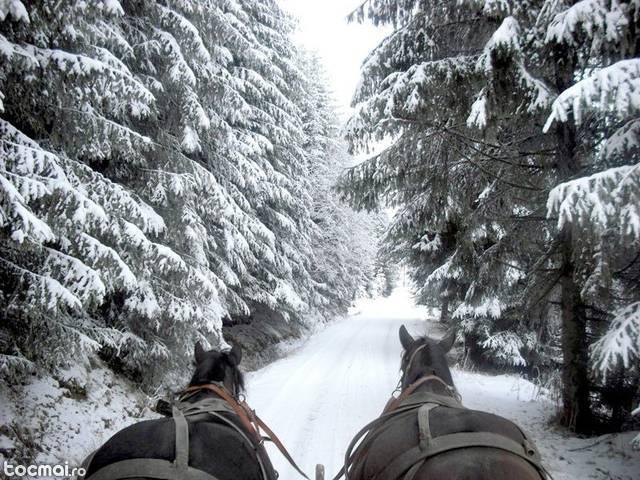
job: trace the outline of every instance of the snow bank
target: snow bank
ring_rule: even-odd
[[[32,382],[22,388],[9,390],[4,382],[0,386],[0,462],[8,460],[12,463],[67,463],[71,466],[79,465],[86,456],[116,432],[133,423],[155,416],[149,409],[150,399],[128,382],[117,376],[101,364],[76,365],[55,378],[49,377],[34,378]]]

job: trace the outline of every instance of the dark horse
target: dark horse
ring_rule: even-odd
[[[275,480],[277,476],[265,452],[259,434],[250,430],[251,424],[236,411],[239,404],[236,400],[244,389],[244,378],[238,366],[241,359],[241,350],[236,345],[230,352],[205,351],[198,342],[195,348],[195,372],[187,389],[169,415],[173,414],[173,418],[161,418],[139,422],[118,432],[86,460],[86,480],[97,480],[159,478],[187,480]]]
[[[537,480],[550,478],[542,466],[535,446],[519,427],[507,419],[488,413],[463,408],[444,355],[453,347],[455,335],[449,335],[439,342],[427,337],[413,339],[403,325],[400,329],[400,340],[404,349],[401,365],[402,374],[399,397],[390,400],[381,417],[375,420],[358,433],[347,451],[345,463],[345,477],[351,480]]]

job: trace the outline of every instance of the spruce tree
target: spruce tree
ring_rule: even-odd
[[[439,298],[442,303],[454,298],[453,318],[473,347],[509,364],[552,363],[556,325],[562,328],[563,372],[563,423],[582,432],[594,428],[590,409],[589,347],[615,310],[613,297],[636,299],[633,277],[638,248],[633,230],[621,228],[610,251],[597,228],[584,239],[574,230],[587,223],[578,211],[593,213],[606,209],[610,225],[633,218],[637,186],[633,156],[606,160],[607,151],[634,150],[638,137],[633,137],[634,91],[638,17],[636,3],[596,1],[567,2],[489,2],[473,0],[451,3],[390,1],[366,2],[353,16],[393,25],[394,31],[363,64],[363,79],[355,97],[356,113],[349,123],[348,136],[354,149],[367,149],[377,142],[391,137],[391,146],[346,174],[343,190],[357,207],[367,208],[384,201],[399,208],[387,240],[390,249],[411,261],[423,297]],[[605,176],[631,179],[614,194],[612,181],[570,181],[606,168],[619,167]]]
[[[305,65],[289,37],[291,22],[275,2],[170,0],[47,1],[32,3],[7,0],[0,2],[0,192],[0,254],[3,310],[0,327],[2,370],[10,380],[18,369],[55,369],[73,357],[94,352],[143,382],[158,383],[170,367],[186,367],[195,340],[222,346],[221,323],[264,312],[304,323],[309,315],[326,318],[343,309],[369,275],[358,258],[347,260],[325,248],[319,239],[323,234],[347,244],[353,231],[334,221],[322,233],[312,217],[314,206],[334,199],[327,182],[315,198],[310,193],[310,173],[331,156],[329,127],[317,132],[305,123],[327,99],[307,73]],[[330,281],[343,275],[349,277],[334,286]],[[315,271],[322,253],[326,267]],[[339,167],[332,163],[326,181]],[[349,268],[337,275],[337,266]]]

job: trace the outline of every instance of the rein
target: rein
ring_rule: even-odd
[[[300,468],[277,436],[244,400],[238,400],[222,386],[211,383],[188,387],[180,394],[180,400],[184,399],[189,393],[206,390],[210,391],[220,396],[233,410],[245,428],[254,438],[258,445],[263,444],[265,439],[271,441],[280,451],[295,470],[308,480],[310,479]],[[261,436],[260,428],[266,433],[266,437]]]

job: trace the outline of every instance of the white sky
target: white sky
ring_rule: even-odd
[[[345,117],[350,111],[350,103],[360,77],[360,65],[370,51],[384,38],[385,29],[368,24],[347,23],[346,18],[351,11],[362,3],[362,0],[280,0],[281,6],[299,20],[299,26],[294,39],[308,49],[317,52],[323,61],[340,113]]]

